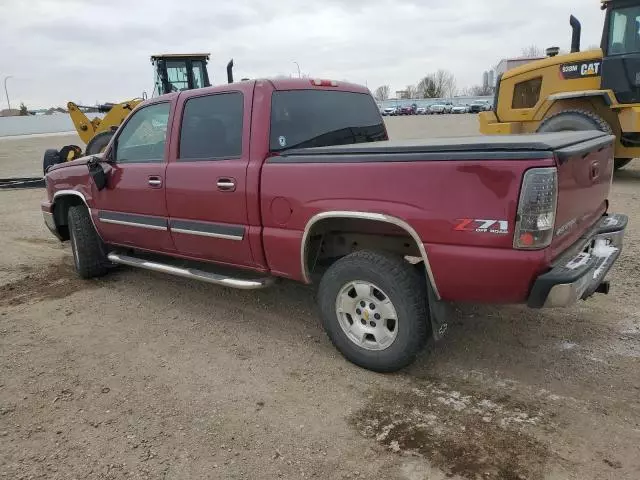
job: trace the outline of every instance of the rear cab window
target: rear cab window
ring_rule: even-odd
[[[273,92],[272,99],[270,139],[270,150],[276,152],[289,149],[351,144],[387,140],[387,133],[377,105],[370,95],[361,93],[325,90],[288,90]]]

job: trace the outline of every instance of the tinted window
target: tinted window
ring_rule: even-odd
[[[242,153],[243,109],[243,97],[241,93],[234,92],[193,98],[186,102],[182,121],[179,158],[185,160],[209,160],[239,157]]]
[[[270,147],[273,152],[295,147],[313,147],[350,144],[386,140],[386,131],[376,104],[370,95],[357,93],[321,90],[274,91],[272,98],[272,110],[270,140]]]
[[[134,112],[129,120],[125,125],[117,138],[116,161],[122,163],[163,161],[166,138],[166,133],[170,107],[169,103],[161,103],[148,106]]]
[[[640,6],[621,8],[613,11],[610,20],[610,27],[608,51],[609,55],[619,55],[640,52]]]
[[[512,101],[512,108],[516,109],[529,108],[533,108],[539,101],[542,83],[542,77],[533,79],[517,84],[514,89],[514,95]],[[487,104],[483,104],[484,107]]]

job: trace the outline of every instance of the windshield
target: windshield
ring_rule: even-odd
[[[351,144],[386,140],[388,139],[385,127],[376,104],[370,95],[358,93],[322,90],[293,90],[273,92],[272,103],[270,145],[271,151],[280,151],[292,148],[301,148]]]
[[[608,49],[609,55],[621,55],[640,52],[640,6],[633,6],[631,7],[620,8],[613,11],[610,17]]]

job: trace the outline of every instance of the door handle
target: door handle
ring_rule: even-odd
[[[218,190],[222,191],[231,192],[235,191],[236,187],[236,183],[235,179],[231,178],[219,178],[217,181],[217,186]]]
[[[151,186],[156,188],[162,186],[162,181],[160,177],[158,176],[150,176],[148,179],[148,184]]]

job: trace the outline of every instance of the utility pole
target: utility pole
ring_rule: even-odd
[[[300,79],[301,77],[301,72],[300,67],[297,61],[293,61],[293,63],[297,66],[298,76]]]
[[[10,115],[11,108],[10,101],[7,89],[7,80],[12,77],[10,74],[9,76],[5,76],[4,81],[4,85],[5,93],[7,100],[9,112]]]

